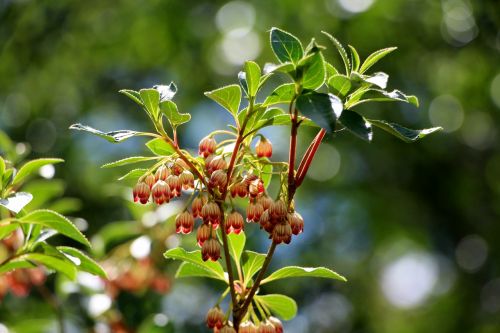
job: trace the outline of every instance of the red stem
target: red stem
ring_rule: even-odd
[[[326,129],[321,129],[316,136],[306,151],[300,164],[297,173],[296,182],[296,186],[299,187],[305,177],[315,155],[326,133]]]

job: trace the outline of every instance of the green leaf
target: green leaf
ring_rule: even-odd
[[[116,161],[108,163],[105,164],[100,167],[102,168],[110,168],[122,166],[130,164],[158,159],[157,157],[153,157],[133,156],[135,157],[130,157],[126,158]]]
[[[288,266],[277,270],[270,275],[266,278],[262,280],[261,284],[267,283],[273,281],[286,278],[297,277],[315,277],[333,279],[343,281],[347,281],[344,277],[337,273],[327,268],[323,267],[318,267],[314,268],[308,267]]]
[[[260,83],[261,75],[261,70],[258,64],[252,61],[246,61],[244,67],[245,79],[247,86],[248,91],[247,91],[249,96],[251,97],[255,97],[258,91]]]
[[[205,261],[202,260],[201,251],[199,250],[188,252],[184,248],[176,247],[178,248],[171,249],[165,252],[164,256],[169,259],[179,260],[193,264],[213,275],[215,279],[216,278],[227,282],[224,271],[220,263],[221,262]]]
[[[395,123],[392,123],[381,120],[377,120],[367,119],[371,124],[382,129],[391,134],[408,143],[414,142],[432,133],[442,130],[442,127],[436,127],[424,129],[416,130],[407,128]]]
[[[262,295],[264,296],[256,295],[255,300],[266,307],[268,309],[274,314],[284,320],[291,320],[296,316],[297,312],[297,305],[295,301],[291,298],[287,296],[279,294],[271,294],[267,295]]]
[[[291,120],[289,114],[278,114],[266,120],[260,120],[254,128],[254,130],[263,128],[269,126],[273,125],[274,126],[288,126],[291,124]],[[301,125],[317,127],[316,123],[309,119],[308,118],[299,116],[299,120],[301,121]]]
[[[191,115],[188,113],[179,113],[177,106],[174,102],[167,100],[160,103],[160,109],[161,111],[167,118],[173,129],[180,125],[189,122],[191,119]]]
[[[146,173],[148,170],[149,169],[141,168],[137,168],[139,169],[134,169],[130,171],[124,175],[117,179],[120,181],[125,180],[136,180]]]
[[[50,255],[38,253],[30,253],[23,255],[24,259],[37,262],[39,264],[45,265],[46,267],[56,271],[62,273],[72,280],[76,279],[76,268],[71,261],[60,258]]]
[[[412,104],[417,107],[419,106],[418,97],[411,95],[407,95],[402,92],[398,90],[394,90],[390,92],[384,90],[378,89],[367,89],[361,96],[357,95],[356,97],[361,99],[352,103],[349,99],[349,109],[355,106],[366,102],[370,102],[375,101],[373,102],[390,101],[400,101]]]
[[[175,151],[173,147],[171,145],[161,138],[156,138],[147,142],[146,145],[150,150],[150,151],[156,155],[161,156],[167,156],[172,155]]]
[[[361,74],[365,72],[372,66],[377,62],[388,54],[392,52],[398,48],[396,47],[388,47],[390,48],[385,48],[374,52],[366,58],[366,59],[361,66],[360,70],[359,71]]]
[[[268,97],[267,97],[263,103],[264,106],[269,106],[277,104],[288,103],[290,103],[293,98],[295,94],[295,84],[293,83],[289,83],[278,86]]]
[[[351,54],[351,71],[356,72],[359,70],[360,63],[360,59],[359,55],[357,51],[353,46],[349,45],[347,46],[349,47]]]
[[[339,122],[343,125],[352,133],[364,140],[370,142],[372,139],[373,134],[371,124],[363,117],[354,111],[349,110],[343,112],[339,118]]]
[[[350,74],[350,69],[351,67],[349,59],[346,51],[342,45],[338,40],[328,33],[324,31],[321,32],[328,37],[332,42],[337,49],[342,59],[345,69],[345,73],[348,77]]]
[[[54,158],[42,158],[38,159],[32,160],[24,164],[19,170],[16,174],[13,180],[13,184],[15,185],[20,183],[43,166],[50,164],[54,164],[64,162],[64,159]]]
[[[273,174],[272,175],[273,169],[273,168],[272,164],[266,164],[262,166],[260,178],[262,179],[263,183],[265,189],[267,189],[271,182]]]
[[[0,205],[17,214],[33,199],[33,197],[30,193],[24,192],[18,192],[6,198],[0,199]]]
[[[12,168],[8,168],[10,169],[6,169],[2,177],[1,182],[1,187],[5,188],[11,181],[13,177],[14,169]]]
[[[82,252],[74,248],[70,247],[63,246],[59,246],[55,248],[64,254],[68,259],[74,263],[78,270],[83,271],[105,278],[107,278],[107,275],[103,268],[96,262],[92,259]]]
[[[139,92],[141,99],[143,102],[144,106],[153,119],[158,119],[159,115],[159,109],[160,95],[159,91],[153,88],[149,88],[151,89],[141,89]]]
[[[244,251],[242,257],[242,268],[245,279],[247,285],[255,274],[260,270],[265,260],[266,256],[267,255],[251,251]]]
[[[34,224],[43,226],[49,228],[53,229],[64,235],[89,247],[90,247],[90,244],[83,234],[77,229],[73,223],[63,216],[53,211],[47,210],[35,210],[16,220],[16,222],[24,224]]]
[[[4,160],[3,157],[0,156],[0,180],[1,180],[6,168],[6,165]],[[1,185],[0,187],[1,189]]]
[[[238,234],[236,234],[232,233],[227,236],[229,243],[229,248],[230,254],[234,261],[239,264],[242,253],[245,245],[246,239],[245,233],[243,231]]]
[[[343,108],[342,101],[336,96],[332,94],[327,94],[321,93],[311,92],[299,96],[297,100],[296,105],[299,111],[320,126],[326,129],[330,133],[334,132],[337,119],[341,115]]]
[[[176,273],[175,278],[198,277],[203,277],[210,278],[218,280],[222,280],[219,275],[218,275],[199,266],[191,263],[189,262],[183,262],[179,267]]]
[[[351,89],[352,85],[350,79],[346,76],[341,74],[338,74],[331,76],[329,80],[328,81],[328,85],[331,89],[333,94],[337,95],[339,97],[344,98],[348,94]]]
[[[128,139],[135,136],[139,136],[145,133],[135,131],[127,130],[121,130],[106,132],[101,131],[85,125],[79,124],[73,124],[68,128],[71,129],[78,130],[88,132],[95,135],[100,137],[112,143],[118,143]]]
[[[228,110],[236,119],[239,108],[241,100],[241,89],[239,85],[229,85],[209,92],[205,92],[205,95],[213,100],[223,107]]]
[[[321,52],[316,52],[300,60],[299,62],[297,71],[302,71],[302,86],[304,89],[315,90],[322,86],[324,82],[326,77],[326,73],[323,55]]]
[[[128,97],[136,103],[141,106],[145,106],[144,105],[141,99],[139,92],[133,90],[123,89],[118,92]]]
[[[37,266],[33,263],[27,260],[26,255],[22,255],[20,256],[12,259],[8,261],[1,265],[0,266],[0,275],[17,269],[26,268],[32,268]]]
[[[296,64],[303,56],[304,52],[303,47],[299,39],[291,34],[278,28],[273,27],[270,32],[270,39],[271,47],[274,53],[278,59],[281,63],[291,62]]]
[[[325,61],[325,65],[326,75],[328,79],[334,75],[335,75],[339,74],[336,68],[331,64]]]
[[[1,240],[7,237],[15,230],[20,226],[16,223],[10,223],[8,224],[0,224],[0,240]]]

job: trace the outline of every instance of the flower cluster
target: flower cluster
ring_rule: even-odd
[[[238,332],[241,333],[283,333],[283,326],[280,320],[272,315],[260,321],[256,324],[251,320],[246,320],[240,324]],[[217,306],[209,310],[206,317],[206,323],[208,327],[219,333],[225,332],[228,333],[236,333],[232,323],[227,318],[220,308]]]

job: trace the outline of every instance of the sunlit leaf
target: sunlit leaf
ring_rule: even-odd
[[[424,129],[416,130],[407,128],[395,123],[388,122],[381,120],[377,120],[367,119],[373,125],[380,128],[389,133],[408,143],[416,141],[432,133],[442,130],[442,127],[436,127]]]
[[[161,156],[168,156],[174,153],[175,149],[168,143],[162,138],[156,138],[147,142],[146,145],[150,150],[150,151],[156,155]]]
[[[346,96],[349,92],[352,86],[351,81],[347,76],[341,74],[338,74],[331,76],[329,80],[328,81],[328,85],[330,88],[332,93],[342,98]]]
[[[281,63],[290,62],[297,63],[303,56],[304,51],[300,40],[291,34],[278,28],[273,27],[270,32],[270,39],[271,47],[274,53],[278,59]]]
[[[287,296],[279,294],[270,294],[268,295],[262,295],[264,296],[256,295],[255,298],[256,301],[262,304],[274,314],[284,320],[291,320],[296,316],[297,312],[297,305],[295,301],[291,298]]]
[[[58,246],[57,249],[58,250],[68,257],[68,259],[72,261],[78,269],[78,270],[87,272],[107,279],[107,275],[103,268],[95,261],[82,252],[74,248],[70,247],[62,246]]]
[[[128,97],[136,103],[141,106],[145,106],[144,105],[141,99],[139,92],[132,90],[127,89],[123,89],[118,92]]]
[[[178,110],[177,106],[174,102],[167,100],[160,103],[160,109],[163,114],[167,117],[167,119],[173,128],[175,128],[180,125],[189,122],[191,119],[191,115],[188,113],[180,113]]]
[[[263,103],[264,106],[269,106],[277,104],[288,103],[292,100],[295,94],[295,84],[293,83],[288,83],[279,86],[267,97]]]
[[[349,45],[348,45],[351,55],[351,71],[357,72],[359,69],[360,63],[360,59],[359,55],[357,51],[353,46]]]
[[[253,276],[260,270],[265,260],[266,256],[267,255],[251,251],[244,251],[242,255],[242,268],[245,279],[248,285],[248,283]]]
[[[315,90],[322,86],[326,78],[326,74],[324,60],[322,53],[318,51],[300,60],[298,66],[298,71],[302,71],[302,85],[304,89]]]
[[[135,163],[153,160],[158,158],[157,157],[153,157],[133,156],[135,157],[130,157],[126,158],[116,161],[108,163],[105,164],[100,167],[104,168],[110,168],[122,166]]]
[[[385,48],[374,52],[366,58],[366,59],[361,66],[359,71],[361,74],[365,72],[372,66],[388,54],[392,52],[398,48],[396,47],[388,47],[390,48]]]
[[[33,197],[32,194],[25,192],[18,192],[6,198],[0,199],[0,205],[17,214],[18,213],[31,201]]]
[[[121,130],[106,132],[101,131],[85,125],[79,124],[74,124],[69,127],[69,129],[73,129],[88,132],[95,135],[100,137],[112,143],[118,143],[128,139],[132,137],[137,136],[144,135],[144,133],[135,131],[127,130]]]
[[[179,260],[193,264],[201,268],[218,276],[219,279],[226,281],[226,279],[223,268],[219,262],[207,261],[202,261],[201,251],[199,250],[188,252],[184,248],[176,247],[178,248],[171,249],[165,252],[164,256],[169,259],[174,259]]]
[[[183,262],[179,267],[177,271],[175,276],[176,278],[197,277],[204,277],[219,280],[226,282],[221,276],[212,271],[208,270],[197,265],[189,262]]]
[[[342,59],[345,69],[345,74],[348,75],[350,74],[350,70],[351,66],[348,55],[346,51],[342,45],[338,40],[328,33],[324,31],[321,32],[328,37],[334,45],[336,48]]]
[[[205,95],[213,100],[230,112],[233,117],[237,117],[238,112],[241,100],[241,89],[239,85],[229,85],[209,92],[205,92]]]
[[[337,273],[327,268],[323,267],[318,267],[314,268],[310,267],[288,266],[277,270],[271,274],[266,278],[262,280],[262,284],[277,280],[286,278],[299,277],[313,277],[333,279],[343,281],[347,281],[344,277]]]
[[[317,124],[331,133],[335,131],[336,121],[341,114],[343,109],[342,101],[336,96],[332,94],[326,94],[322,93],[310,92],[298,97],[296,104],[299,111]]]
[[[64,162],[64,159],[54,158],[43,158],[39,159],[32,160],[26,163],[19,169],[14,178],[12,184],[19,184],[32,174],[37,171],[43,166],[50,164],[54,164]]]
[[[149,88],[151,89],[141,89],[139,92],[141,99],[143,102],[144,106],[148,112],[153,118],[154,119],[158,119],[159,113],[159,109],[160,95],[159,91],[153,88]]]
[[[243,231],[238,234],[231,233],[227,235],[229,246],[230,253],[235,262],[239,263],[245,245],[246,239],[245,233]]]
[[[252,97],[255,97],[259,88],[261,76],[261,70],[258,64],[252,61],[246,61],[244,67],[245,78],[247,86],[248,91],[248,95]]]

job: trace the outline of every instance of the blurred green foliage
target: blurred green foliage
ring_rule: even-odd
[[[180,137],[184,145],[195,147],[199,139],[227,119],[202,93],[233,82],[244,60],[255,59],[261,63],[273,61],[267,38],[270,26],[279,26],[306,40],[313,36],[324,46],[330,46],[318,31],[327,30],[345,44],[355,45],[363,58],[381,47],[398,46],[398,50],[379,65],[391,76],[391,86],[420,97],[420,110],[407,105],[381,104],[362,111],[371,117],[381,113],[411,127],[444,126],[445,132],[410,146],[387,135],[377,135],[373,145],[355,139],[347,133],[327,139],[297,197],[306,222],[305,236],[290,247],[279,247],[274,264],[328,265],[350,279],[345,286],[322,281],[312,284],[302,279],[265,286],[267,291],[285,290],[297,299],[301,313],[285,328],[287,332],[470,332],[487,333],[500,331],[500,149],[497,124],[500,118],[500,8],[498,1],[434,0],[316,0],[299,2],[290,0],[233,2],[215,1],[24,1],[0,0],[0,127],[16,141],[26,141],[32,146],[32,157],[55,156],[66,159],[65,167],[56,170],[67,183],[66,195],[83,200],[80,215],[89,222],[89,236],[111,221],[134,219],[120,197],[130,190],[114,181],[119,175],[115,170],[98,170],[99,165],[128,155],[141,153],[142,139],[131,139],[119,149],[96,138],[72,133],[66,128],[77,121],[106,130],[147,128],[147,121],[138,109],[117,91],[124,88],[135,89],[173,81],[179,86],[177,101],[181,112],[191,112],[193,120]],[[153,311],[146,291],[139,300],[131,296],[119,302],[126,308],[142,306],[137,321],[154,318],[154,310],[164,313],[177,332],[194,332],[202,320],[203,306],[213,296],[206,287],[188,280],[178,282]],[[35,299],[8,299],[1,303],[0,321],[8,325],[20,320],[12,310],[22,312],[25,318],[51,318],[50,308]],[[76,311],[67,314],[68,326],[81,331],[86,319]],[[287,151],[287,135],[269,134],[279,154]],[[40,331],[41,323],[33,319],[31,328],[19,327],[18,332]],[[300,135],[312,138],[315,133],[304,130]],[[255,247],[262,251],[265,240]],[[84,296],[79,307],[85,308]]]

